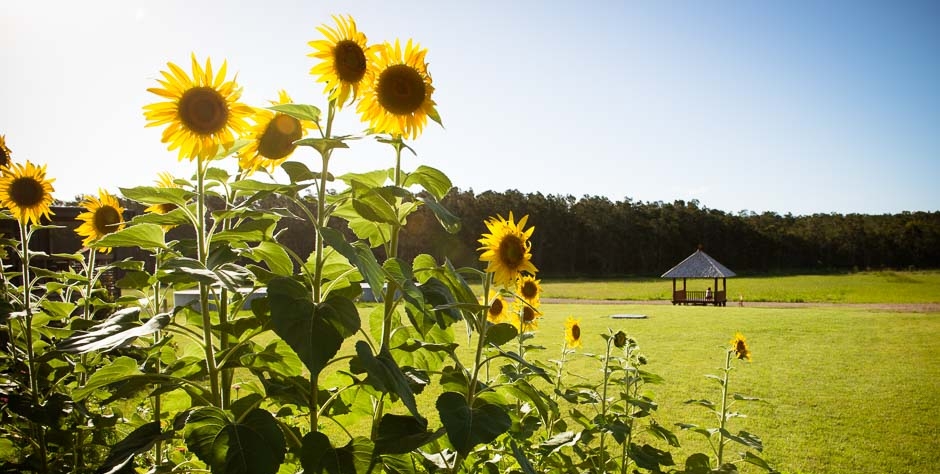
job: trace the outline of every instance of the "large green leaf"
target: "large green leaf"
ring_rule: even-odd
[[[367,382],[381,392],[394,394],[401,398],[402,402],[411,412],[416,420],[427,427],[427,420],[419,413],[413,391],[403,373],[389,353],[387,348],[383,348],[378,355],[374,356],[368,343],[364,341],[357,341],[356,346],[356,351],[359,362],[368,374]]]
[[[95,242],[92,246],[96,248],[125,247],[139,247],[147,250],[166,249],[165,236],[162,227],[156,224],[149,224],[145,223],[127,227],[123,229],[106,235]]]
[[[352,137],[336,137],[334,138],[309,138],[298,140],[293,143],[298,146],[308,146],[317,150],[321,155],[337,148],[350,148],[345,142],[346,139],[350,139]]]
[[[310,290],[294,280],[282,276],[271,280],[268,287],[272,323],[275,333],[285,340],[297,354],[315,378],[339,350],[343,340],[355,334],[360,329],[360,319],[355,305],[348,299],[341,297],[331,297],[319,304],[312,303]]]
[[[186,420],[184,435],[188,448],[210,467],[213,474],[255,474],[276,473],[284,458],[286,451],[285,439],[275,419],[268,411],[261,409],[253,409],[236,422],[226,411],[213,407],[202,407],[191,412]]]
[[[292,184],[306,181],[319,180],[321,176],[320,172],[311,171],[307,165],[298,161],[286,161],[279,166],[286,172]],[[333,181],[334,179],[332,175],[328,173],[327,176],[327,181]]]
[[[288,115],[299,120],[304,120],[314,122],[318,121],[321,111],[316,107],[312,105],[302,104],[277,104],[268,107],[268,109]]]
[[[252,248],[249,255],[256,261],[266,263],[271,272],[283,276],[289,276],[293,275],[294,267],[289,255],[282,245],[273,241],[264,241],[259,243],[256,247]]]
[[[435,432],[427,431],[425,423],[411,416],[392,414],[385,413],[379,424],[377,437],[375,441],[375,450],[377,454],[402,454],[410,452],[422,446],[444,434],[444,429]]]
[[[369,439],[362,437],[356,437],[342,448],[334,448],[325,434],[318,432],[311,432],[303,437],[300,455],[300,461],[305,473],[351,474],[366,473],[371,464],[373,455],[373,445]]]
[[[443,425],[447,431],[447,436],[451,443],[458,452],[465,456],[477,445],[489,443],[508,430],[511,424],[511,419],[503,407],[491,404],[482,404],[472,408],[468,405],[464,395],[454,392],[444,392],[438,399],[436,405]]]
[[[382,268],[377,261],[371,249],[360,244],[349,244],[345,239],[342,233],[332,228],[324,227],[319,230],[320,234],[327,244],[349,260],[349,262],[356,266],[361,274],[372,289],[377,301],[382,301],[384,296],[381,294],[385,279],[385,274]]]
[[[131,307],[116,312],[103,322],[91,327],[84,331],[77,332],[70,337],[59,342],[56,346],[58,350],[70,353],[81,354],[96,351],[108,351],[129,345],[138,338],[154,333],[170,323],[170,313],[161,313],[149,319],[145,324],[139,322],[140,307]]]
[[[147,205],[162,204],[173,204],[183,208],[196,195],[192,192],[179,188],[174,188],[141,186],[132,188],[119,188],[124,197]]]
[[[461,224],[460,219],[443,206],[439,201],[430,198],[426,198],[422,200],[426,206],[430,208],[444,229],[451,234],[455,234],[460,230]]]
[[[122,440],[113,445],[103,464],[96,470],[96,474],[105,474],[118,473],[131,463],[136,455],[148,451],[157,441],[172,438],[172,433],[161,433],[160,422],[154,421],[143,425],[134,430]]]
[[[453,186],[450,179],[441,171],[425,165],[421,165],[414,171],[406,175],[402,186],[407,187],[414,185],[420,186],[434,197],[436,201],[442,200]]]
[[[84,386],[77,389],[72,393],[72,398],[76,401],[82,400],[98,389],[114,383],[120,382],[136,376],[143,375],[135,360],[126,356],[122,356],[115,359],[109,364],[102,367],[95,371]]]

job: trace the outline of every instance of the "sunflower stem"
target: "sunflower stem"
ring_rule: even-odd
[[[324,263],[324,244],[321,230],[327,225],[328,219],[325,201],[329,162],[331,155],[331,149],[320,150],[322,167],[318,187],[316,223],[317,232],[315,250],[315,265],[312,286],[312,296],[314,304],[318,304],[322,302],[321,282]],[[319,392],[317,375],[310,373],[310,432],[318,431],[319,405]],[[332,131],[332,125],[336,110],[335,100],[330,100],[328,107],[326,128],[323,134],[325,139],[330,139]]]
[[[607,338],[606,349],[604,361],[604,368],[601,404],[601,421],[606,427],[607,421],[607,392],[609,383],[610,373],[609,367],[612,338]],[[605,450],[606,430],[602,429],[600,432],[599,453],[601,464],[598,472],[606,472],[607,454]]]
[[[32,283],[29,269],[30,269],[29,241],[32,234],[27,227],[26,217],[22,217],[19,222],[21,241],[21,255],[23,290],[24,319],[25,323],[25,341],[27,360],[27,368],[32,402],[35,407],[40,406],[39,388],[35,365],[35,356],[33,348],[32,331]],[[48,472],[47,450],[44,427],[37,422],[29,421],[37,435],[42,473]]]
[[[152,295],[151,317],[157,316],[165,306],[165,300],[161,298],[161,284],[158,278],[154,278],[154,282],[152,286],[153,296]],[[160,391],[162,384],[158,383],[156,393],[153,400],[154,420],[162,428],[162,403]],[[154,446],[154,457],[156,466],[162,465],[162,439],[158,438]],[[157,275],[159,271],[162,255],[162,251],[158,247],[154,254],[154,270],[153,275]],[[162,371],[161,357],[158,355],[155,360],[155,372],[159,375]],[[162,340],[163,336],[162,331],[157,330],[154,334],[154,345],[159,344]]]
[[[212,399],[214,405],[221,408],[222,404],[220,389],[219,373],[215,358],[213,341],[211,316],[209,306],[209,285],[199,281],[200,305],[202,315],[203,335],[203,343]],[[194,223],[197,240],[197,259],[203,265],[208,267],[208,246],[205,225],[206,206],[205,201],[205,176],[208,164],[200,156],[197,160],[196,219]]]
[[[725,435],[728,405],[728,395],[729,379],[731,368],[732,355],[734,354],[734,350],[727,350],[722,386],[722,402],[719,424],[719,437],[717,451],[717,467],[720,469],[723,463],[723,450],[725,443]]]

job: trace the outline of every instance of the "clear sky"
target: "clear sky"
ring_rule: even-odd
[[[262,107],[285,88],[296,101],[326,107],[320,87],[307,72],[314,64],[307,41],[321,38],[315,28],[335,13],[352,14],[370,42],[412,38],[426,47],[444,129],[432,123],[413,145],[420,156],[404,160],[406,170],[423,163],[443,170],[462,189],[606,196],[613,200],[665,201],[698,199],[703,206],[731,212],[870,213],[940,210],[940,4],[936,1],[570,1],[253,1],[115,0],[75,1],[3,0],[0,4],[0,129],[16,160],[47,164],[59,199],[153,182],[160,170],[188,176],[194,168],[160,143],[160,128],[145,128],[141,107],[159,99],[148,91],[169,60],[189,69],[190,51],[219,65],[225,58],[244,90],[243,102]],[[339,173],[393,166],[390,151],[365,139],[334,155],[331,171]],[[338,123],[340,133],[360,133],[364,127],[350,108]],[[294,156],[317,168],[313,152],[305,149]]]

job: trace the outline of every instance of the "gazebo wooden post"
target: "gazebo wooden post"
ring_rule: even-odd
[[[713,300],[713,305],[717,306],[719,304],[718,297],[718,277],[714,277],[713,292],[712,296]]]

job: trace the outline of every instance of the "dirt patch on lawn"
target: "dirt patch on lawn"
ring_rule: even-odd
[[[749,302],[745,301],[742,306],[749,307],[787,308],[832,307],[840,307],[892,312],[905,312],[928,313],[940,312],[940,303],[836,303],[806,303],[784,302]],[[541,298],[542,303],[555,304],[568,304],[635,305],[670,305],[672,301],[664,300],[640,301],[622,300],[602,300],[580,299],[548,298]],[[728,302],[728,306],[741,306],[736,302]]]

